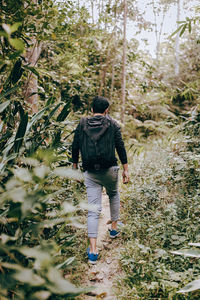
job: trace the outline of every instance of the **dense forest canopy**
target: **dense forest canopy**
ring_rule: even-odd
[[[81,247],[81,238],[84,234],[83,225],[87,207],[83,200],[84,190],[81,171],[71,171],[71,145],[73,131],[81,115],[89,114],[91,101],[96,94],[109,98],[111,105],[110,112],[121,125],[130,159],[130,167],[136,180],[123,191],[124,215],[127,226],[124,233],[128,251],[121,254],[125,278],[122,284],[126,290],[124,298],[118,294],[120,300],[135,295],[133,299],[149,299],[157,294],[157,299],[199,299],[199,291],[190,298],[176,294],[180,281],[185,284],[194,279],[199,270],[198,263],[194,265],[183,257],[173,260],[169,255],[156,252],[162,272],[153,273],[153,249],[150,254],[151,260],[143,269],[139,257],[145,262],[149,249],[140,246],[146,233],[155,237],[155,243],[148,242],[152,248],[159,244],[165,252],[185,247],[185,242],[198,242],[198,229],[195,225],[199,217],[199,133],[200,87],[200,6],[194,1],[153,0],[147,2],[147,7],[151,7],[152,20],[147,19],[139,1],[119,0],[72,1],[32,0],[0,0],[0,7],[0,194],[0,227],[1,231],[0,250],[0,299],[65,299],[89,292],[88,288],[79,288],[76,281],[79,276],[74,276],[72,285],[68,274],[78,274],[84,251]],[[168,37],[163,39],[165,19],[172,6],[176,13],[175,27]],[[177,260],[177,271],[184,275],[179,279],[169,279],[166,267],[174,271]],[[155,55],[150,52],[147,43],[150,32],[155,38]],[[158,218],[167,231],[162,233],[157,222]],[[81,248],[80,257],[76,257],[76,248]],[[130,39],[130,25],[135,32]],[[147,39],[140,41],[140,33],[143,38],[146,34]],[[135,195],[143,201],[139,204]],[[163,284],[162,274],[167,278]],[[133,236],[139,240],[137,246]],[[185,18],[180,18],[184,10]],[[199,290],[199,281],[195,286]],[[134,255],[136,264],[131,259]],[[140,274],[135,266],[139,266]],[[157,158],[153,153],[159,153]]]

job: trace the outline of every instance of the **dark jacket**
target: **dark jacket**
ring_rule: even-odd
[[[106,169],[112,166],[117,166],[117,159],[115,155],[115,148],[117,152],[120,160],[122,164],[127,164],[127,156],[123,141],[122,139],[120,127],[117,122],[108,115],[105,116],[99,115],[96,116],[92,117],[87,117],[83,123],[83,119],[80,121],[75,131],[74,138],[72,146],[72,157],[73,163],[78,163],[79,157],[79,152],[81,152],[82,161],[84,170],[91,170],[93,169],[92,165],[93,161],[90,165],[86,158],[83,150],[83,146],[86,147],[83,144],[82,134],[84,130],[84,123],[87,122],[89,123],[91,133],[94,133],[98,140],[98,136],[103,132],[105,126],[109,126],[105,124],[110,124],[108,130],[110,130],[109,135],[108,134],[102,137],[100,141],[102,147],[106,147],[109,142],[109,153],[107,161],[104,160],[101,166],[102,169]],[[110,138],[108,139],[106,141],[106,136]],[[90,132],[86,134],[90,135]]]

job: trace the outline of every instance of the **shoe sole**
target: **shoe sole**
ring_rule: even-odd
[[[94,265],[98,262],[96,261],[94,261],[88,260],[88,263]]]
[[[115,238],[118,236],[119,236],[120,233],[116,234],[115,236],[111,236],[110,234],[110,238],[114,239]]]

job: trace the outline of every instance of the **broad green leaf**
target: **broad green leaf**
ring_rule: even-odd
[[[70,102],[68,102],[63,108],[61,112],[58,116],[57,119],[58,122],[60,122],[64,121],[68,114],[69,114],[70,110]]]
[[[66,218],[57,218],[55,219],[47,220],[42,224],[42,222],[40,223],[42,227],[43,224],[44,229],[45,228],[53,228],[53,226],[63,223],[67,222],[66,221]]]
[[[1,73],[3,73],[5,70],[7,66],[7,64],[5,64],[1,67],[0,72]]]
[[[198,257],[196,258],[200,257],[200,250],[198,249],[195,250],[191,249],[183,249],[181,250],[173,251],[169,251],[173,254],[182,255],[188,257]]]
[[[71,213],[75,211],[76,211],[76,207],[66,201],[65,201],[62,206],[63,206],[64,212],[67,213]]]
[[[191,19],[188,24],[189,33],[191,33],[192,29],[191,23]]]
[[[181,31],[180,32],[180,36],[182,36],[186,29],[187,25],[188,24],[184,24],[182,27]]]
[[[82,172],[78,170],[74,170],[70,168],[61,167],[54,169],[54,174],[57,176],[63,177],[76,180],[81,181],[83,181],[84,177],[83,179],[83,174]]]
[[[29,247],[23,247],[18,250],[23,254],[28,257],[31,257],[36,258],[40,260],[48,260],[49,262],[50,258],[50,254],[49,256],[48,252],[45,252],[41,250],[37,247],[27,248]]]
[[[23,72],[23,71],[22,67],[21,69],[22,63],[21,59],[18,59],[14,66],[14,67],[11,74],[11,80],[14,85],[21,77]]]
[[[0,100],[7,96],[13,92],[18,89],[19,86],[14,86],[13,88],[9,89],[6,91],[4,91],[6,92],[0,95]]]
[[[190,243],[187,245],[191,246],[200,247],[200,243]]]
[[[49,113],[47,122],[46,121],[45,125],[51,117],[53,117],[53,116],[57,111],[62,104],[63,103],[58,103],[60,104],[57,104],[55,108]]]
[[[40,165],[38,164],[40,164],[38,160],[30,157],[24,157],[26,158],[22,158],[23,163],[31,166],[35,166],[36,167]]]
[[[1,266],[6,267],[4,268],[15,270],[20,270],[18,271],[23,270],[23,266],[22,268],[19,264],[14,264],[3,262],[1,262]]]
[[[9,241],[14,241],[18,238],[15,237],[12,237],[8,235],[4,234],[1,234],[1,241],[4,245],[5,244]]]
[[[47,291],[43,290],[45,291],[40,291],[33,294],[34,299],[42,300],[46,300],[50,297],[51,293],[48,291]]]
[[[12,33],[18,30],[18,28],[23,24],[20,22],[16,22],[18,23],[14,23],[10,28],[10,32]]]
[[[173,235],[170,237],[174,240],[179,240],[179,236],[177,235]]]
[[[2,26],[6,33],[9,35],[11,34],[11,26],[8,24],[2,24]]]
[[[22,168],[18,168],[20,169],[15,169],[14,172],[15,177],[16,177],[25,182],[30,182],[32,179],[30,172],[29,173],[28,169]]]
[[[71,226],[73,226],[79,228],[85,228],[85,225],[84,225],[79,222],[81,220],[77,217],[68,217],[66,221],[67,221],[69,222],[65,224]]]
[[[37,122],[44,114],[49,108],[50,107],[46,107],[44,108],[34,115],[28,124],[27,129],[27,133],[36,121]]]
[[[7,38],[8,36],[8,34],[6,32],[2,31],[0,31],[0,36],[3,36]]]
[[[69,258],[62,263],[56,266],[57,269],[59,269],[66,265],[68,265],[72,263],[75,259],[75,257],[71,257]]]
[[[13,202],[20,203],[22,203],[26,201],[26,198],[25,200],[27,193],[26,195],[26,191],[21,187],[17,187],[19,188],[12,189],[9,193],[9,195]]]
[[[15,279],[21,282],[29,284],[31,286],[40,286],[44,284],[45,283],[44,279],[34,273],[33,270],[24,268],[23,270],[19,271],[15,274],[13,276]]]
[[[172,33],[170,37],[173,37],[175,35],[181,30],[182,26],[183,25],[180,26]],[[179,22],[177,23],[181,23],[183,22]]]
[[[79,288],[76,288],[76,286],[72,284],[68,281],[62,278],[61,273],[60,275],[59,271],[54,268],[49,268],[48,275],[47,273],[48,280],[51,284],[48,285],[49,290],[54,293],[56,293],[62,295],[78,295],[83,292],[84,292],[84,290]]]
[[[43,179],[44,177],[50,173],[50,168],[46,167],[48,166],[42,165],[37,167],[34,169],[34,171],[35,175],[40,178]]]
[[[2,121],[0,124],[0,134],[3,128],[4,123]]]
[[[6,101],[5,102],[0,104],[0,113],[4,111],[10,103],[10,100]]]
[[[22,40],[18,39],[15,38],[15,39],[10,38],[9,41],[12,47],[16,49],[16,50],[23,51],[24,49],[24,44]]]
[[[18,153],[23,141],[23,139],[25,135],[28,122],[28,113],[26,113],[22,116],[16,135],[14,145],[14,150],[17,154]]]
[[[4,145],[3,154],[6,159],[7,157],[7,156],[10,150],[13,146],[15,138],[15,134],[13,134],[7,142],[5,146]]]
[[[50,253],[47,252],[49,251],[44,251],[37,247],[27,248],[29,247],[23,247],[18,250],[23,254],[28,257],[31,257],[35,259],[34,268],[36,269],[40,269],[48,267],[51,263],[52,258],[51,257]]]
[[[20,181],[13,177],[11,177],[11,179],[6,183],[6,187],[7,191],[8,191],[20,186],[21,182],[20,184]]]
[[[200,279],[196,280],[195,280],[191,282],[184,287],[180,290],[176,293],[186,293],[194,291],[200,289]]]

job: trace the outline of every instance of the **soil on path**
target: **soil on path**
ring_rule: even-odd
[[[120,276],[121,271],[118,262],[118,256],[120,249],[120,238],[113,239],[109,238],[108,229],[110,225],[107,224],[110,219],[110,214],[109,201],[107,195],[103,194],[102,201],[102,211],[99,226],[98,238],[97,243],[97,247],[100,254],[99,260],[96,265],[92,265],[88,264],[88,270],[86,274],[85,279],[84,286],[93,286],[96,288],[90,293],[80,298],[86,300],[94,299],[115,300],[117,299],[114,293],[113,283],[119,275]]]

